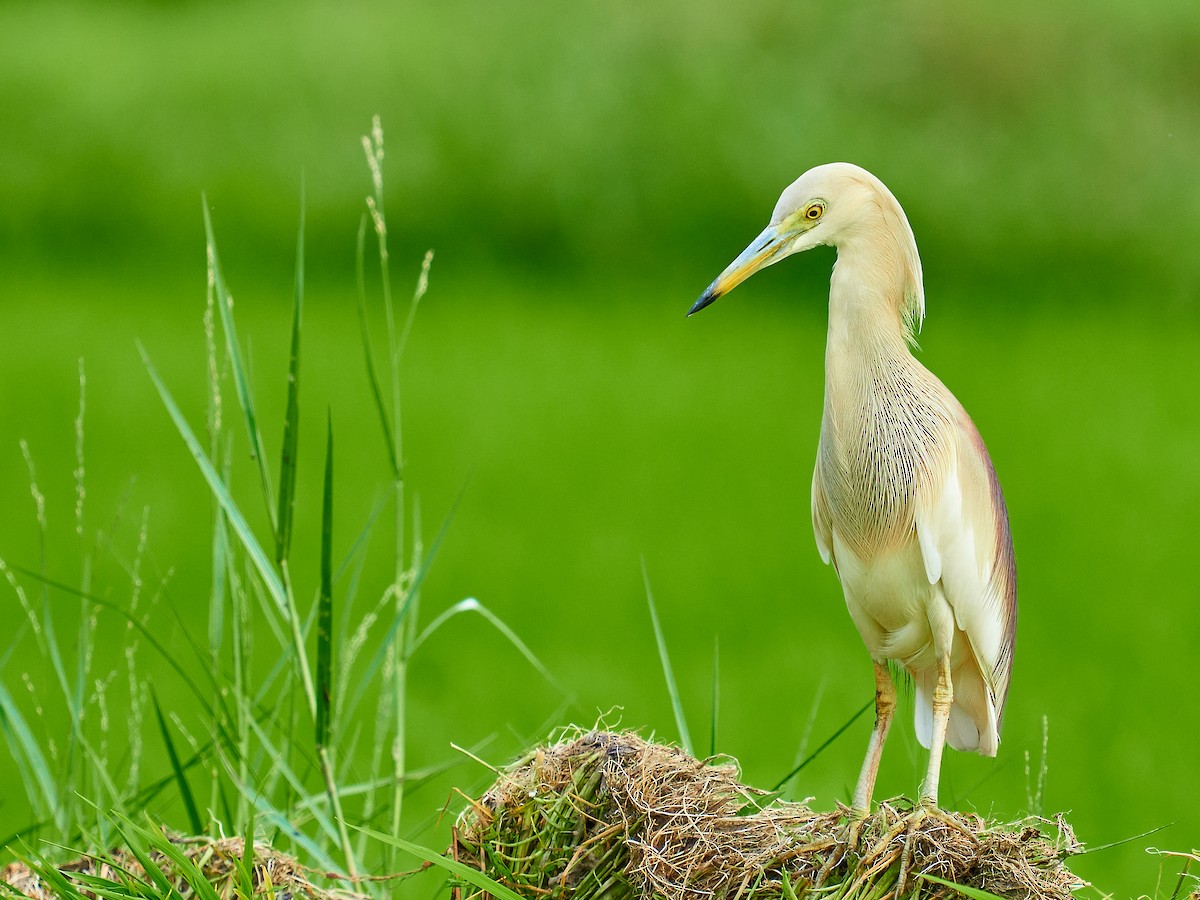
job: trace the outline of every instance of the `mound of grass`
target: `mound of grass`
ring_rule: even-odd
[[[1031,819],[1001,824],[958,813],[917,814],[906,800],[884,803],[864,821],[856,822],[845,808],[822,813],[740,783],[738,766],[731,760],[696,760],[679,749],[647,742],[635,734],[592,731],[532,751],[501,775],[491,789],[465,811],[457,823],[452,851],[455,858],[525,896],[614,900],[638,897],[696,900],[723,897],[792,900],[802,897],[877,898],[897,893],[901,897],[1034,897],[1067,900],[1082,883],[1065,865],[1066,857],[1082,849],[1064,820]]]
[[[347,891],[330,891],[311,882],[312,872],[293,858],[261,843],[255,843],[250,854],[242,838],[216,839],[155,834],[157,848],[140,851],[132,848],[118,848],[105,855],[85,856],[56,867],[14,861],[0,871],[0,891],[37,900],[86,896],[136,896],[138,892],[183,898],[202,897],[206,900],[259,896],[290,897],[299,900],[321,900],[357,896]]]

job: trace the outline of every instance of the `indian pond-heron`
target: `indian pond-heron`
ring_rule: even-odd
[[[895,707],[896,690],[886,664],[891,660],[909,673],[915,685],[915,726],[919,742],[930,750],[927,774],[921,788],[921,805],[936,808],[943,745],[994,756],[1010,680],[1017,614],[1015,565],[1007,511],[995,470],[975,425],[953,395],[910,351],[925,314],[922,269],[912,229],[898,201],[880,180],[855,164],[833,163],[810,169],[783,192],[767,227],[708,288],[688,313],[703,309],[757,271],[795,253],[821,245],[835,246],[837,258],[831,279],[823,414],[812,489],[812,518],[819,553],[841,580],[848,610],[875,663],[876,720],[852,803],[860,814],[868,811],[885,740]]]

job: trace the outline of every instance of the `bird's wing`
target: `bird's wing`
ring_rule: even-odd
[[[931,584],[941,583],[946,598],[954,611],[957,628],[966,634],[994,701],[998,728],[1009,686],[1017,613],[1015,566],[1006,506],[991,460],[975,426],[959,406],[956,446],[939,489],[915,507],[915,525],[927,576]]]

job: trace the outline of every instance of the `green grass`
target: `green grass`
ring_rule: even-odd
[[[428,279],[428,255],[400,333],[392,301],[382,200],[382,136],[377,123],[366,148],[376,188],[367,205],[379,242],[381,312],[388,346],[387,366],[375,368],[370,349],[372,306],[360,273],[361,352],[386,441],[379,454],[392,487],[391,577],[359,580],[376,535],[380,506],[365,509],[334,572],[334,437],[330,412],[325,433],[316,577],[294,537],[299,472],[304,298],[304,217],[299,233],[278,483],[270,472],[248,345],[240,337],[208,210],[204,210],[208,266],[204,335],[209,385],[204,432],[194,427],[145,347],[138,347],[149,380],[209,493],[211,571],[206,645],[198,639],[195,597],[173,598],[170,572],[142,576],[149,530],[143,521],[131,565],[110,533],[99,532],[90,548],[86,495],[86,369],[81,363],[75,445],[75,533],[83,576],[78,584],[51,571],[47,504],[27,442],[20,443],[35,508],[39,563],[27,568],[0,558],[20,623],[0,662],[29,661],[53,672],[49,685],[22,673],[33,702],[22,704],[0,680],[0,725],[28,810],[0,833],[5,852],[39,842],[103,851],[117,841],[154,882],[140,887],[170,896],[174,888],[137,847],[147,837],[201,896],[217,896],[183,852],[131,822],[127,814],[145,809],[166,822],[181,805],[192,834],[269,836],[275,847],[327,872],[343,872],[355,883],[359,873],[395,870],[391,846],[368,846],[363,832],[353,844],[347,823],[387,821],[392,835],[411,827],[402,816],[404,797],[419,790],[430,773],[408,765],[408,670],[419,646],[459,613],[475,612],[546,677],[550,674],[503,620],[476,599],[458,604],[422,628],[417,599],[442,535],[425,554],[418,513],[406,502],[400,402],[403,345]],[[170,771],[164,778],[145,778],[144,710],[151,705]],[[124,568],[130,584],[91,588],[92,566],[99,556]],[[57,637],[63,597],[81,603],[77,645]],[[154,616],[139,604],[144,593],[174,620],[179,646],[169,647]],[[126,626],[118,653],[112,653],[92,626],[108,615]],[[246,512],[247,494],[258,494],[265,519],[258,528]],[[65,717],[65,735],[43,725],[46,706]],[[235,487],[247,462],[256,475],[251,489]],[[171,687],[173,675],[176,695],[165,712],[158,695]],[[198,802],[191,785],[198,780],[208,786]]]
[[[453,761],[452,740],[498,763],[567,718],[590,725],[600,709],[674,737],[677,719],[646,612],[642,560],[650,576],[683,712],[695,726],[719,705],[715,746],[740,757],[750,783],[775,784],[870,697],[870,670],[833,578],[812,549],[807,495],[820,406],[827,253],[789,261],[695,322],[682,317],[694,297],[761,226],[780,187],[813,162],[848,157],[878,171],[906,205],[923,252],[930,310],[923,357],[967,405],[989,443],[1012,509],[1023,597],[1014,686],[999,760],[950,755],[943,786],[949,802],[1013,816],[1031,805],[1024,753],[1036,770],[1049,717],[1045,811],[1069,808],[1083,839],[1102,845],[1173,822],[1156,844],[1191,848],[1200,833],[1190,657],[1199,631],[1190,523],[1200,503],[1196,294],[1199,184],[1188,177],[1200,124],[1189,94],[1200,21],[1191,2],[887,8],[769,4],[743,15],[711,2],[581,10],[553,4],[339,7],[260,0],[235,9],[58,3],[7,11],[0,47],[6,119],[21,138],[0,145],[0,501],[0,557],[106,600],[105,609],[20,575],[28,602],[57,638],[58,659],[33,636],[14,594],[0,585],[0,606],[16,630],[0,648],[0,683],[26,724],[9,741],[32,749],[26,771],[78,811],[72,788],[106,804],[135,782],[175,784],[159,811],[179,824],[230,805],[235,828],[248,822],[248,793],[222,795],[198,778],[190,812],[176,765],[205,740],[222,685],[205,684],[188,637],[228,663],[235,694],[300,661],[292,613],[271,613],[251,592],[239,614],[210,615],[210,599],[246,591],[254,573],[213,563],[260,542],[260,574],[286,556],[312,679],[320,679],[321,557],[333,566],[333,649],[371,615],[406,628],[360,651],[359,664],[392,686],[391,719],[410,722],[402,766],[432,772]],[[210,443],[201,191],[211,204],[263,451],[251,458],[235,385],[225,378],[223,441]],[[367,378],[355,282],[355,230],[369,183],[352,137],[377,110],[389,127],[390,324],[373,259],[364,279],[377,387]],[[381,712],[360,671],[348,678],[338,752],[365,797],[392,751],[367,739]],[[827,802],[848,796],[869,725],[862,719],[790,785]],[[232,532],[139,360],[139,340],[247,524]],[[429,829],[452,786],[482,785],[489,773],[463,760],[403,801],[404,835],[442,845]],[[1158,865],[1141,840],[1081,859],[1080,872],[1118,891],[1144,891]],[[328,793],[316,762],[315,681],[279,708],[308,744],[302,792]],[[888,746],[879,793],[915,791],[924,757],[904,724]],[[403,311],[429,245],[439,256],[402,360],[404,442],[388,377],[408,330]],[[410,618],[400,618],[385,585],[404,584],[439,544]],[[303,278],[292,255],[302,170],[308,215]],[[162,705],[132,704],[127,646]],[[23,790],[0,794],[0,825],[30,820]],[[486,608],[521,640],[504,640],[485,615],[458,615],[428,635],[416,625]],[[39,525],[19,440],[26,440],[46,514]],[[233,706],[238,742],[258,742],[251,709]],[[76,449],[82,356],[87,379],[82,464]],[[333,491],[325,491],[327,420],[334,434]],[[18,784],[20,767],[0,753],[0,784]],[[292,350],[303,284],[302,366]],[[80,709],[89,743],[69,741]],[[287,372],[304,386],[294,416]],[[179,661],[204,701],[163,660]]]
[[[820,398],[821,287],[784,274],[701,324],[682,320],[693,285],[623,285],[619,291],[436,276],[404,362],[407,467],[426,519],[456,512],[422,590],[428,617],[474,596],[505,619],[577,701],[555,719],[563,695],[481,620],[465,619],[424,639],[409,682],[409,767],[420,771],[452,760],[449,744],[489,743],[483,755],[497,762],[539,737],[548,720],[592,720],[597,710],[623,706],[622,721],[675,734],[646,608],[639,556],[647,561],[683,704],[694,721],[705,722],[711,697],[713,635],[722,639],[720,749],[740,757],[750,783],[772,784],[789,771],[811,717],[815,743],[841,725],[869,693],[869,667],[831,577],[810,546],[806,491]],[[1155,844],[1184,846],[1198,830],[1187,729],[1161,728],[1188,708],[1188,642],[1196,627],[1185,578],[1171,563],[1190,553],[1186,532],[1167,526],[1198,501],[1190,454],[1198,418],[1175,415],[1193,404],[1195,326],[1183,320],[1161,330],[1129,313],[1085,320],[1036,304],[1016,323],[955,309],[947,296],[932,308],[924,356],[971,408],[996,457],[1012,507],[1022,579],[1023,612],[1015,683],[999,760],[950,754],[944,780],[948,803],[1013,816],[1027,807],[1023,752],[1041,755],[1041,716],[1051,721],[1045,811],[1068,808],[1083,840],[1099,845],[1175,821]],[[150,505],[143,563],[150,598],[157,573],[173,572],[151,613],[149,632],[175,655],[188,652],[182,633],[205,634],[210,550],[208,492],[140,366],[132,340],[138,335],[194,420],[205,409],[201,331],[202,291],[169,290],[176,312],[155,329],[158,291],[102,332],[63,314],[48,327],[15,334],[6,382],[33,375],[44,391],[23,401],[65,411],[61,419],[18,412],[46,499],[49,573],[76,584],[72,431],[79,352],[88,356],[87,514],[104,532],[91,576],[117,606],[128,603],[127,577],[140,543],[140,507]],[[295,583],[317,585],[325,407],[332,407],[338,453],[335,521],[362,522],[391,481],[361,363],[352,291],[309,281],[306,311],[305,401],[298,478]],[[286,371],[290,297],[239,290],[241,333],[251,339],[263,421],[283,421]],[[3,670],[15,702],[47,709],[35,725],[41,741],[66,734],[52,671],[26,639]],[[869,725],[863,720],[804,771],[795,790],[828,801],[847,796]],[[11,445],[4,492],[17,500],[4,557],[36,568],[38,531],[18,450]],[[1104,884],[1147,885],[1158,865],[1134,843],[1079,860],[1079,872]],[[489,774],[468,764],[422,788],[403,833],[440,847],[430,825],[451,783],[480,786]],[[913,791],[924,758],[902,722],[885,757],[880,794]],[[143,641],[137,656],[167,708],[188,724],[197,704]],[[140,767],[147,781],[173,776],[155,722],[147,720]],[[395,563],[377,546],[356,577],[361,585],[389,583]],[[121,617],[105,609],[96,626],[99,647],[129,641]],[[264,631],[246,661],[256,680],[276,664]],[[240,492],[253,499],[258,475],[243,451],[232,462]],[[68,634],[79,603],[54,591],[58,632]],[[87,318],[89,307],[68,290],[44,295]],[[21,794],[5,796],[5,822],[27,822]],[[370,701],[359,704],[347,735],[371,726]],[[125,737],[110,725],[108,757],[124,758]],[[344,627],[347,634],[370,601],[364,587]],[[349,524],[334,542],[339,559],[356,540]],[[183,806],[161,800],[156,808],[184,823]],[[115,711],[125,703],[119,678],[106,702]],[[250,515],[258,534],[269,528],[262,504]],[[98,672],[123,663],[109,651],[94,662]],[[796,291],[795,303],[774,302],[770,289]],[[357,770],[371,769],[360,737]],[[1170,792],[1147,791],[1150,781],[1175,785]],[[1153,613],[1129,615],[1128,598]],[[126,492],[124,518],[110,518]],[[543,299],[529,315],[531,290]]]

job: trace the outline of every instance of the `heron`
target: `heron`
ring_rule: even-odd
[[[812,520],[819,555],[839,577],[848,611],[874,662],[876,719],[851,804],[861,818],[868,813],[885,742],[896,706],[896,688],[888,664],[908,673],[915,687],[915,732],[930,755],[917,810],[938,810],[938,789],[944,745],[995,757],[1011,673],[1017,616],[1016,573],[1007,509],[996,472],[977,428],[954,395],[913,354],[925,311],[921,263],[912,229],[899,202],[883,182],[862,167],[835,162],[810,169],[781,193],[768,226],[708,287],[687,313],[699,312],[758,271],[796,253],[826,244],[837,249],[830,286],[823,411],[811,495]]]

